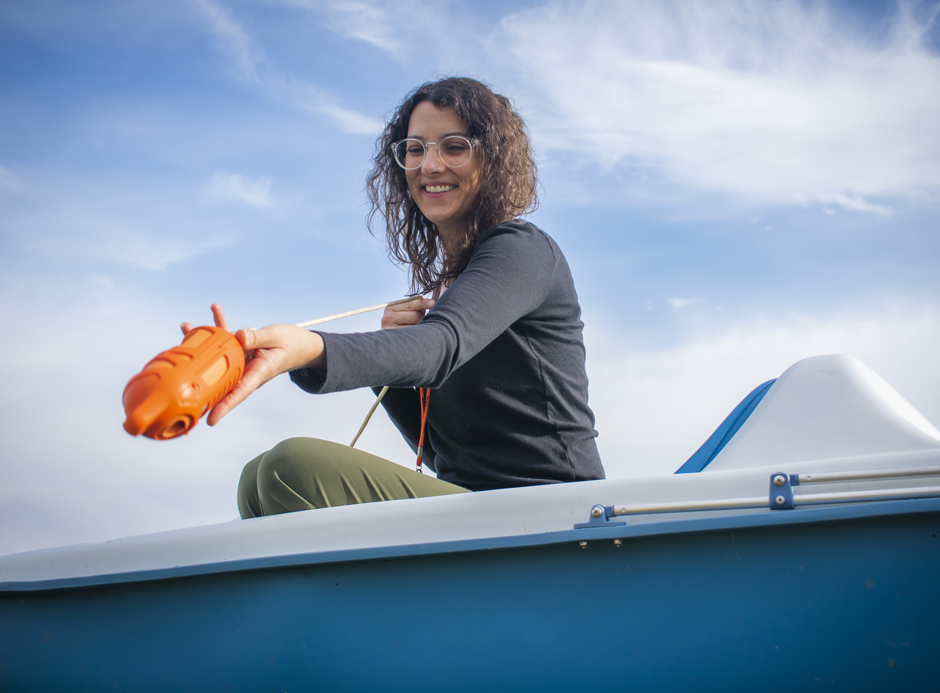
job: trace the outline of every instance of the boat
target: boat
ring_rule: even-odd
[[[636,690],[652,691],[838,688],[844,690],[935,690],[940,669],[940,432],[876,374],[852,356],[830,355],[805,359],[750,394],[676,474],[542,486],[330,508],[10,555],[0,558],[0,691],[65,690],[331,691]]]

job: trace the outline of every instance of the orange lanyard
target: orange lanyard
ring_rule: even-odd
[[[419,388],[419,394],[421,413],[421,424],[419,441],[417,450],[416,471],[423,474],[422,459],[423,461],[423,451],[426,429],[427,416],[429,408],[430,392],[430,388]]]
[[[418,389],[419,395],[421,418],[421,424],[420,433],[417,451],[416,470],[419,473],[423,473],[423,450],[426,431],[427,418],[429,409],[430,393],[430,388],[424,388],[422,387]],[[435,287],[432,296],[433,300],[437,301],[440,296],[442,289],[442,284],[439,282]]]

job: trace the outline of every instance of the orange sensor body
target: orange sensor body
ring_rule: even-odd
[[[201,326],[193,329],[185,336],[181,345],[160,353],[129,381],[122,396],[126,417],[124,429],[133,436],[142,435],[157,440],[171,439],[187,433],[207,411],[224,397],[239,382],[245,367],[244,353],[240,344],[231,332],[217,327]]]

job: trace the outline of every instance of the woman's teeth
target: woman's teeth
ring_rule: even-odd
[[[424,187],[428,193],[440,193],[448,191],[453,189],[457,186],[446,184],[439,185],[428,185]]]

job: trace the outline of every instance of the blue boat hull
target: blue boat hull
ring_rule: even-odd
[[[402,556],[352,556],[353,560],[244,565],[180,576],[123,576],[130,582],[6,592],[0,596],[0,681],[2,690],[267,691],[326,690],[371,691],[596,690],[600,687],[654,691],[695,690],[752,691],[759,687],[858,690],[935,690],[940,672],[940,506],[933,500],[875,503],[863,509],[829,508],[804,511],[798,523],[791,513],[679,523],[673,530],[615,527],[559,532],[526,544],[527,539],[417,550]]]

